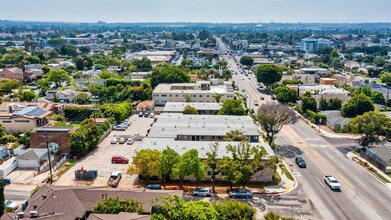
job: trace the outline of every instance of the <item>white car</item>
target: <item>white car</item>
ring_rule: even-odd
[[[134,143],[134,139],[132,138],[128,138],[127,141],[127,145],[132,145]]]
[[[156,117],[155,116],[155,114],[154,113],[150,113],[149,117],[152,118]]]
[[[10,209],[15,210],[19,207],[18,203],[14,202],[13,202],[10,200],[5,200],[4,203],[5,207],[9,208]]]
[[[116,144],[117,143],[119,139],[116,137],[112,137],[110,141],[111,144]]]

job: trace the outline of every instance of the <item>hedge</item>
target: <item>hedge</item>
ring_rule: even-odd
[[[114,86],[118,86],[116,85],[120,84],[124,86],[128,85],[133,87],[137,87],[141,85],[141,81],[126,80],[122,79],[110,78],[111,79],[107,79],[105,85],[107,86],[105,87]]]
[[[93,111],[92,107],[82,106],[65,106],[64,112],[65,114],[65,118],[69,121],[82,121],[85,119],[90,117]]]
[[[320,114],[317,113],[307,109],[306,111],[306,115],[309,117],[311,122],[317,124],[319,124],[319,119],[322,119],[322,124],[326,123],[326,119],[327,119],[326,115]]]

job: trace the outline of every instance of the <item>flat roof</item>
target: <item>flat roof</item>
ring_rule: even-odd
[[[180,155],[184,154],[187,151],[193,149],[198,149],[199,157],[203,159],[207,158],[206,152],[210,152],[210,145],[216,142],[210,141],[177,141],[172,138],[157,138],[145,137],[135,151],[138,152],[144,149],[149,149],[162,151],[168,147],[176,151]],[[232,157],[232,153],[227,150],[227,145],[236,145],[241,142],[218,142],[219,146],[217,154],[218,159],[224,156]],[[257,143],[249,142],[250,146],[256,146],[258,145],[264,147],[269,156],[273,156],[274,152],[271,148],[267,143],[261,142]]]
[[[225,83],[221,85],[210,85],[210,89],[208,90],[201,90],[201,88],[198,88],[202,85],[199,83],[176,83],[172,84],[160,84],[154,89],[153,93],[179,93],[183,94],[190,93],[209,94],[222,93],[234,94],[234,90],[232,88],[228,87],[226,83]],[[173,89],[173,87],[192,87],[195,89]]]
[[[157,116],[157,121],[153,125],[147,137],[177,137],[177,135],[203,135],[208,136],[213,135],[224,136],[228,131],[238,130],[249,136],[256,136],[260,135],[259,129],[251,117],[247,116],[216,115],[185,115],[181,113],[163,113]]]
[[[216,110],[218,111],[221,107],[222,103],[212,103],[194,102],[167,102],[165,105],[163,112],[182,112],[186,106],[190,106],[196,109],[197,110]]]

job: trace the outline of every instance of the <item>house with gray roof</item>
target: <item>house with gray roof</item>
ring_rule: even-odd
[[[385,173],[390,174],[391,172],[391,143],[389,142],[388,142],[383,146],[366,147],[365,150],[360,152],[360,156],[361,156],[367,160],[372,164]]]
[[[16,158],[18,164],[18,168],[33,169],[37,169],[48,160],[48,153],[47,149],[35,149],[29,148],[31,149],[28,149],[18,156]]]
[[[350,118],[346,118],[342,116],[340,111],[336,110],[330,110],[328,111],[321,111],[320,114],[326,115],[327,119],[327,125],[330,129],[335,130],[341,130],[344,126],[348,124],[350,120]]]

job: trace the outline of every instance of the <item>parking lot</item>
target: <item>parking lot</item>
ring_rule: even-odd
[[[70,186],[86,185],[97,186],[106,186],[108,180],[112,171],[121,171],[123,176],[118,186],[119,187],[130,187],[133,183],[135,181],[136,175],[129,175],[125,173],[134,156],[135,150],[140,143],[140,141],[136,141],[131,145],[115,143],[117,144],[110,144],[111,137],[122,137],[120,136],[130,137],[134,135],[134,133],[140,133],[140,136],[145,136],[152,123],[155,120],[152,118],[138,117],[138,115],[134,115],[129,118],[131,125],[124,131],[113,131],[99,144],[97,149],[84,158],[77,162],[74,167],[73,167],[61,176],[53,185]],[[82,167],[85,170],[98,170],[98,177],[92,181],[85,181],[75,180],[74,172]],[[115,155],[120,155],[129,158],[129,164],[111,164],[111,157]]]

